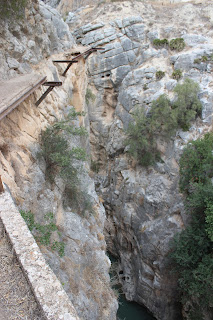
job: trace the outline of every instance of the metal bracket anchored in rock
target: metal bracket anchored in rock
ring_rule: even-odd
[[[65,76],[67,72],[73,63],[75,63],[79,61],[75,59],[77,59],[84,56],[85,54],[85,59],[87,59],[89,55],[93,52],[100,50],[105,50],[105,48],[93,47],[89,49],[84,52],[79,54],[72,59],[70,60],[53,60],[53,62],[58,63],[68,63],[67,67],[63,73],[62,75]]]
[[[45,82],[44,81],[43,86],[49,86],[49,87],[43,94],[40,98],[35,104],[37,107],[45,98],[54,88],[54,87],[63,85],[62,84],[62,82],[56,82],[52,81],[54,82]]]

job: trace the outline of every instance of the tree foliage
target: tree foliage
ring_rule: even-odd
[[[184,83],[183,84],[179,84],[175,87],[174,91],[177,95],[177,98],[173,104],[173,108],[178,110],[177,111],[177,120],[179,125],[183,130],[187,131],[190,127],[191,122],[195,120],[196,117],[201,115],[202,107],[202,105],[198,97],[199,87],[199,85],[192,80],[190,79],[185,79]]]
[[[178,127],[185,129],[190,127],[191,122],[201,113],[201,104],[197,96],[199,87],[196,83],[189,79],[186,79],[183,84],[179,84],[174,88],[178,98],[172,103],[166,95],[162,95],[156,100],[152,102],[149,112],[145,115],[144,108],[138,108],[133,115],[134,121],[130,123],[126,133],[127,133],[126,143],[128,146],[128,153],[135,158],[140,165],[146,166],[151,165],[160,159],[160,154],[158,150],[156,141],[159,136],[165,139],[169,138],[174,134]]]
[[[80,161],[86,160],[86,153],[84,149],[80,147],[71,147],[69,140],[74,136],[83,136],[87,135],[86,129],[82,127],[75,127],[75,121],[78,116],[84,115],[82,112],[76,112],[73,108],[72,110],[65,119],[56,121],[53,125],[47,127],[41,134],[40,142],[41,150],[38,155],[39,158],[43,157],[46,163],[46,176],[49,181],[53,183],[57,174],[62,178],[65,184],[65,193],[68,203],[75,207],[79,213],[84,214],[87,210],[92,212],[92,206],[89,195],[81,190],[81,184],[79,178],[79,176],[81,169]]]
[[[130,155],[137,159],[138,163],[144,166],[153,164],[160,159],[160,154],[157,148],[156,142],[156,138],[160,135],[166,138],[170,137],[173,134],[177,124],[175,116],[168,99],[165,95],[161,95],[156,101],[153,101],[151,108],[146,116],[143,109],[137,109],[133,116],[135,121],[136,122],[131,122],[127,130],[128,137],[126,143],[129,147],[128,151]]]
[[[3,18],[19,18],[23,16],[25,7],[27,6],[28,0],[1,0],[0,3],[0,17]]]
[[[192,223],[183,231],[175,236],[173,243],[173,250],[171,254],[174,264],[174,268],[178,273],[179,277],[178,282],[180,290],[182,294],[182,302],[190,301],[191,307],[189,314],[189,319],[203,319],[203,311],[204,309],[211,313],[213,312],[212,308],[213,294],[213,227],[213,187],[212,183],[213,171],[213,133],[207,133],[203,139],[199,139],[188,144],[183,153],[180,160],[180,188],[186,195],[186,212],[192,216]]]
[[[53,241],[51,240],[51,236],[53,232],[58,230],[58,228],[55,223],[53,213],[50,212],[44,215],[44,223],[42,224],[36,223],[34,218],[34,214],[30,211],[27,212],[22,210],[20,212],[28,227],[30,231],[31,231],[37,242],[48,247],[54,251],[57,251],[61,257],[64,256],[65,244],[62,240],[58,241]],[[59,232],[58,231],[58,236],[60,236]]]
[[[203,139],[199,139],[195,141],[190,142],[185,149],[180,160],[180,190],[182,191],[189,192],[190,186],[194,183],[203,183],[206,185],[213,176],[213,152],[212,154],[213,146],[213,133],[207,133]]]

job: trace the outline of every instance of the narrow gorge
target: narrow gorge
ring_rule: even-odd
[[[80,319],[89,320],[115,320],[118,307],[116,293],[112,286],[109,275],[111,263],[107,251],[117,259],[116,270],[116,282],[120,284],[127,300],[134,301],[143,306],[158,320],[192,320],[188,311],[189,301],[180,304],[177,273],[173,272],[170,254],[172,238],[190,224],[190,218],[184,206],[185,197],[179,186],[179,162],[186,144],[212,132],[213,94],[213,5],[211,1],[142,1],[120,1],[28,0],[22,19],[1,18],[0,84],[15,78],[19,87],[24,86],[23,77],[31,74],[46,77],[46,81],[62,82],[38,106],[34,105],[45,91],[42,86],[0,121],[0,175],[5,185],[10,191],[16,205],[25,217],[36,219],[32,229],[37,239],[42,226],[47,225],[47,214],[55,222],[47,245],[38,240],[39,246],[47,262],[62,284]],[[129,155],[130,147],[127,142],[128,129],[139,109],[150,119],[153,103],[164,95],[172,106],[176,103],[178,86],[187,83],[188,79],[197,84],[199,101],[203,109],[187,128],[175,127],[170,138],[160,134],[166,126],[162,119],[155,143],[160,157],[152,164],[143,167],[135,157]],[[61,152],[49,158],[54,164],[54,178],[48,178],[48,165],[42,149],[42,134],[48,128],[56,128],[56,137],[69,123],[69,130],[60,136],[66,139],[72,159],[71,170],[77,171],[76,186],[69,189],[71,182],[61,174],[58,158],[62,162],[61,169],[65,167],[65,153]],[[68,64],[60,61],[70,61],[90,48],[97,49],[82,56],[72,63],[67,73],[62,75]],[[212,320],[212,306],[202,310],[203,314],[195,320]],[[66,122],[74,109],[78,114]],[[83,148],[86,152],[86,161],[81,154]],[[9,86],[5,96],[11,94]],[[81,134],[82,127],[86,134]]]

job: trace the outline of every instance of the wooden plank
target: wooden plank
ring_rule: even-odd
[[[0,81],[0,120],[4,118],[6,116],[13,110],[21,103],[26,99],[39,87],[45,82],[46,78],[39,75],[33,74],[27,74],[29,75],[25,75],[14,78],[10,80],[4,81]]]

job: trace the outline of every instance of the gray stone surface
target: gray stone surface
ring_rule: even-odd
[[[47,319],[78,320],[80,319],[77,314],[72,304],[59,281],[46,262],[26,224],[15,205],[8,191],[6,191],[0,195],[0,216],[4,226],[20,264],[30,284],[36,298],[41,308]]]
[[[37,1],[39,2],[32,5],[30,15],[27,11],[25,19],[16,21],[16,24],[9,24],[5,21],[1,20],[0,25],[2,32],[0,36],[0,40],[3,47],[7,47],[8,51],[3,50],[4,60],[9,62],[7,66],[1,73],[1,78],[13,77],[18,74],[29,72],[30,64],[35,65],[45,57],[49,56],[51,54],[72,48],[75,42],[67,24],[63,20],[57,10],[47,5],[42,1]]]
[[[212,120],[212,102],[211,84],[213,80],[211,73],[212,62],[195,64],[194,59],[212,55],[212,37],[193,30],[193,23],[186,24],[185,16],[191,14],[193,5],[183,9],[173,7],[165,11],[164,6],[158,6],[154,9],[148,5],[141,10],[139,18],[128,16],[135,8],[119,4],[122,8],[120,17],[111,17],[108,13],[108,25],[104,12],[103,19],[106,25],[98,31],[106,36],[98,43],[106,48],[99,54],[88,59],[89,83],[97,98],[90,112],[91,132],[91,147],[93,158],[101,164],[100,174],[96,174],[96,188],[104,202],[108,217],[106,224],[106,240],[111,252],[120,257],[120,279],[127,298],[146,305],[159,320],[178,320],[182,317],[176,303],[177,291],[176,277],[168,277],[169,271],[167,256],[170,249],[169,242],[177,231],[181,231],[187,221],[183,208],[182,196],[179,192],[178,185],[178,161],[184,146],[190,139],[194,140],[210,129],[209,125]],[[137,165],[134,159],[127,157],[124,131],[132,120],[132,114],[136,108],[142,108],[147,112],[153,100],[165,93],[174,100],[173,90],[177,83],[172,77],[172,72],[177,69],[181,69],[184,77],[179,82],[188,77],[200,84],[200,96],[203,107],[202,120],[198,120],[187,133],[179,131],[171,141],[167,142],[159,138],[157,142],[163,160],[152,167],[145,169]],[[165,37],[169,39],[183,37],[186,43],[185,51],[177,52],[172,51],[167,48],[157,49],[153,48],[153,39]],[[109,41],[104,32],[105,28],[114,32],[114,40]],[[165,77],[159,81],[156,80],[156,72],[160,70],[165,71]],[[171,21],[178,17],[178,20],[183,19],[177,25],[171,25]],[[82,44],[87,37],[82,37],[77,39]],[[98,45],[96,41],[89,45]],[[198,16],[198,9],[193,8]],[[125,10],[129,12],[124,14]]]
[[[211,40],[206,37],[202,35],[198,34],[187,34],[183,35],[183,38],[185,42],[188,46],[194,47],[195,46],[199,46],[199,45],[204,43],[211,42],[209,41]]]

